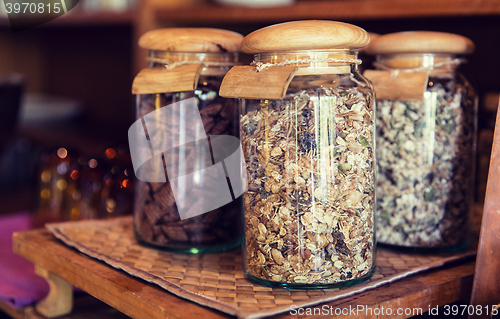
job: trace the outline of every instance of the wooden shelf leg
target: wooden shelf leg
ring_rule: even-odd
[[[47,318],[53,318],[68,314],[71,312],[73,305],[73,294],[72,285],[66,281],[50,272],[36,265],[35,266],[35,273],[47,280],[49,284],[50,290],[46,298],[36,304],[36,311]]]

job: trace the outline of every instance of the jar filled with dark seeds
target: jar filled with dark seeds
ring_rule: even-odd
[[[254,54],[254,63],[250,66],[234,68],[225,76],[220,95],[244,98],[240,115],[241,135],[249,185],[243,201],[244,213],[244,235],[243,267],[248,278],[266,285],[294,288],[317,288],[339,286],[360,282],[370,277],[374,269],[375,260],[374,187],[375,147],[374,142],[374,106],[372,85],[358,72],[357,50],[368,44],[369,36],[364,30],[353,25],[331,21],[298,21],[271,26],[251,33],[242,41],[242,52]]]
[[[460,35],[435,32],[403,32],[380,36],[370,44],[369,51],[376,56],[376,71],[367,71],[366,76],[374,83],[377,99],[377,160],[378,164],[377,187],[377,235],[379,243],[420,249],[443,250],[463,248],[470,242],[472,228],[471,207],[473,199],[474,167],[477,112],[477,99],[474,91],[464,77],[457,72],[457,68],[464,62],[463,56],[472,52],[474,48],[472,41]]]
[[[215,29],[173,28],[150,31],[140,38],[139,45],[150,50],[149,67],[141,71],[135,79],[132,90],[136,97],[136,116],[140,134],[144,134],[150,149],[140,150],[142,156],[151,153],[155,163],[145,169],[134,166],[138,180],[135,185],[134,223],[136,236],[140,242],[179,252],[198,253],[228,250],[240,244],[240,230],[241,198],[231,198],[221,205],[208,205],[204,195],[219,190],[207,184],[214,164],[210,146],[210,137],[223,135],[238,136],[239,130],[236,99],[227,99],[219,96],[220,84],[227,71],[237,63],[242,35],[233,32]],[[188,110],[194,104],[195,112],[188,116]],[[225,188],[229,185],[224,176]],[[183,200],[182,208],[179,201],[182,196]],[[203,211],[207,206],[211,209]]]

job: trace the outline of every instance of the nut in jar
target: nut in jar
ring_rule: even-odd
[[[236,100],[223,98],[218,93],[221,81],[228,70],[238,62],[238,53],[242,36],[233,32],[215,29],[174,28],[149,31],[139,39],[139,45],[150,50],[149,67],[141,71],[134,80],[132,91],[136,96],[137,130],[144,135],[143,144],[151,148],[156,157],[148,163],[147,178],[136,182],[134,225],[137,238],[143,243],[178,252],[195,253],[222,251],[236,247],[240,241],[240,222],[241,200],[238,195],[231,197],[230,189],[226,191],[229,200],[220,205],[212,205],[209,211],[203,209],[209,195],[217,196],[205,186],[214,170],[201,168],[216,166],[208,142],[211,137],[228,135],[236,140],[238,135],[237,105]],[[217,172],[222,172],[223,182],[228,186],[222,167]],[[164,145],[178,145],[174,149]],[[206,196],[199,195],[204,191]]]
[[[377,97],[377,152],[378,164],[377,187],[377,211],[378,215],[377,234],[380,243],[403,247],[438,250],[463,248],[469,243],[472,229],[470,210],[472,201],[477,109],[477,101],[474,91],[464,77],[457,72],[457,67],[464,61],[462,55],[473,52],[474,46],[470,39],[454,34],[435,32],[403,32],[380,36],[369,47],[370,53],[375,54],[377,70],[364,72],[374,84]]]

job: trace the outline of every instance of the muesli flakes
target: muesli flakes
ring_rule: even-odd
[[[462,246],[470,239],[470,207],[473,191],[473,167],[475,132],[475,99],[463,84],[456,84],[454,88],[449,88],[450,82],[432,78],[433,86],[425,93],[423,101],[399,101],[381,100],[377,101],[377,161],[378,165],[377,182],[377,240],[382,243],[403,246],[433,248]]]
[[[251,110],[241,117],[241,137],[249,180],[249,188],[244,196],[245,268],[250,276],[268,281],[297,284],[331,284],[365,277],[371,272],[374,262],[374,115],[370,94],[355,88],[347,88],[343,90],[332,89],[304,90],[282,101],[263,101],[257,109]]]

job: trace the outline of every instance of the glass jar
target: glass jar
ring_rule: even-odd
[[[355,283],[370,278],[375,263],[374,186],[375,147],[374,142],[374,106],[372,85],[358,72],[357,50],[370,42],[367,33],[356,26],[332,21],[297,21],[271,26],[251,33],[242,41],[242,52],[255,54],[254,62],[259,72],[254,69],[249,71],[266,83],[267,78],[288,68],[293,73],[283,76],[283,97],[271,99],[264,87],[253,96],[261,94],[261,98],[249,98],[243,94],[240,120],[241,136],[249,186],[243,200],[244,214],[244,237],[243,266],[247,277],[262,284],[282,287],[321,288]],[[248,89],[236,88],[235,95],[258,86],[259,81],[247,81]],[[286,80],[293,76],[287,87]]]
[[[238,53],[242,36],[230,31],[211,29],[161,29],[146,33],[139,41],[139,45],[150,50],[148,71],[157,70],[164,77],[158,82],[153,76],[140,87],[136,89],[136,117],[139,121],[146,119],[148,114],[154,112],[154,121],[144,122],[147,129],[148,140],[152,141],[156,131],[174,139],[178,147],[173,150],[161,149],[160,169],[150,170],[151,175],[162,175],[164,182],[159,182],[153,178],[149,181],[137,180],[134,187],[135,191],[134,223],[136,236],[141,242],[177,252],[198,253],[228,250],[239,245],[241,233],[241,198],[237,198],[224,205],[193,217],[181,216],[175,190],[182,186],[173,182],[174,178],[186,172],[185,161],[190,161],[188,169],[196,172],[182,179],[190,185],[200,186],[209,174],[203,168],[211,165],[209,147],[206,139],[213,135],[227,135],[238,136],[237,105],[235,99],[223,99],[218,93],[221,82],[227,71],[238,62]],[[189,101],[195,101],[196,114],[195,118],[185,118],[182,111],[165,110],[166,106],[179,105],[181,110],[189,106]],[[198,192],[189,199],[188,204],[193,207],[197,206],[203,194]],[[190,133],[192,129],[198,140],[190,142],[184,140]],[[184,72],[182,67],[194,67],[193,71]],[[189,154],[199,156],[188,160]],[[184,88],[178,86],[185,82]],[[181,153],[187,155],[181,158]]]
[[[423,83],[415,86],[422,91],[413,98],[406,98],[404,92],[398,97],[387,97],[383,90],[379,91],[375,83],[377,99],[377,161],[378,165],[377,182],[377,238],[379,243],[412,248],[439,250],[457,249],[465,247],[470,241],[472,226],[471,206],[473,198],[475,148],[477,119],[477,99],[474,91],[465,78],[457,72],[457,67],[463,62],[462,55],[473,51],[473,43],[468,39],[458,35],[434,32],[406,32],[381,36],[371,43],[370,50],[376,57],[376,69],[388,71],[398,84],[394,86],[389,85],[386,89],[398,92],[405,82],[401,75],[409,76],[423,74]]]

